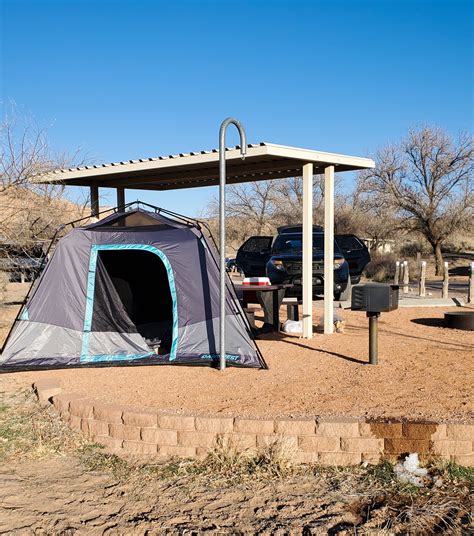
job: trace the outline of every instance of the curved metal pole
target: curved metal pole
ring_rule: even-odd
[[[226,366],[225,333],[225,313],[226,291],[225,241],[226,243],[225,228],[225,196],[226,174],[225,136],[227,127],[231,124],[235,125],[239,132],[240,138],[240,147],[242,159],[244,159],[247,151],[247,145],[245,131],[243,127],[239,121],[233,118],[226,118],[221,125],[219,135],[219,170],[220,174],[219,191],[219,239],[220,261],[220,334],[219,340],[220,342],[220,370],[224,370]]]

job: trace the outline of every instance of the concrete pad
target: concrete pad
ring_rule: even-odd
[[[465,305],[464,299],[458,298],[449,298],[447,299],[437,298],[409,297],[407,298],[402,298],[399,302],[399,307],[450,307],[457,306],[461,307]]]
[[[413,297],[404,297],[399,300],[398,307],[400,308],[423,307],[451,307],[456,306],[461,307],[465,305],[465,301],[461,298],[450,298],[446,299],[427,297],[411,296]],[[340,301],[335,303],[335,307],[342,309],[351,309],[351,301]]]

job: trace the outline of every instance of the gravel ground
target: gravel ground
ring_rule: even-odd
[[[206,367],[162,366],[94,368],[14,373],[8,376],[22,387],[43,376],[60,378],[66,391],[83,393],[93,398],[129,405],[156,407],[163,409],[228,415],[269,416],[336,415],[402,417],[468,422],[473,420],[474,400],[471,393],[474,382],[474,333],[442,328],[443,312],[457,308],[428,308],[418,307],[401,309],[382,315],[379,322],[379,366],[367,365],[368,332],[366,314],[344,310],[338,312],[344,320],[344,333],[325,335],[318,333],[309,341],[281,333],[265,335],[258,343],[269,366],[270,370],[228,369],[225,373]],[[4,334],[16,311],[16,306],[3,307]],[[315,321],[322,314],[322,302],[315,302]]]

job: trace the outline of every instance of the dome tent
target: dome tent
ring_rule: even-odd
[[[33,289],[13,326],[0,357],[0,371],[112,364],[217,364],[219,360],[219,271],[215,246],[205,238],[199,223],[158,208],[153,211],[140,208],[141,203],[134,209],[129,205],[94,224],[75,228],[59,241],[52,257]],[[251,331],[229,278],[226,299],[226,360],[229,365],[262,368],[267,367],[252,337]]]

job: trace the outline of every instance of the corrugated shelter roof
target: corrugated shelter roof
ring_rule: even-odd
[[[68,185],[130,188],[148,190],[164,190],[215,185],[219,184],[219,153],[217,149],[212,150],[177,154],[172,155],[57,170],[37,177],[36,182],[43,183],[61,183]],[[374,162],[370,159],[273,144],[263,142],[258,144],[249,144],[245,161],[241,158],[239,146],[226,148],[227,183],[234,183],[300,176],[304,164],[313,162],[314,174],[323,173],[325,167],[334,165],[336,172],[357,170],[374,167]]]

